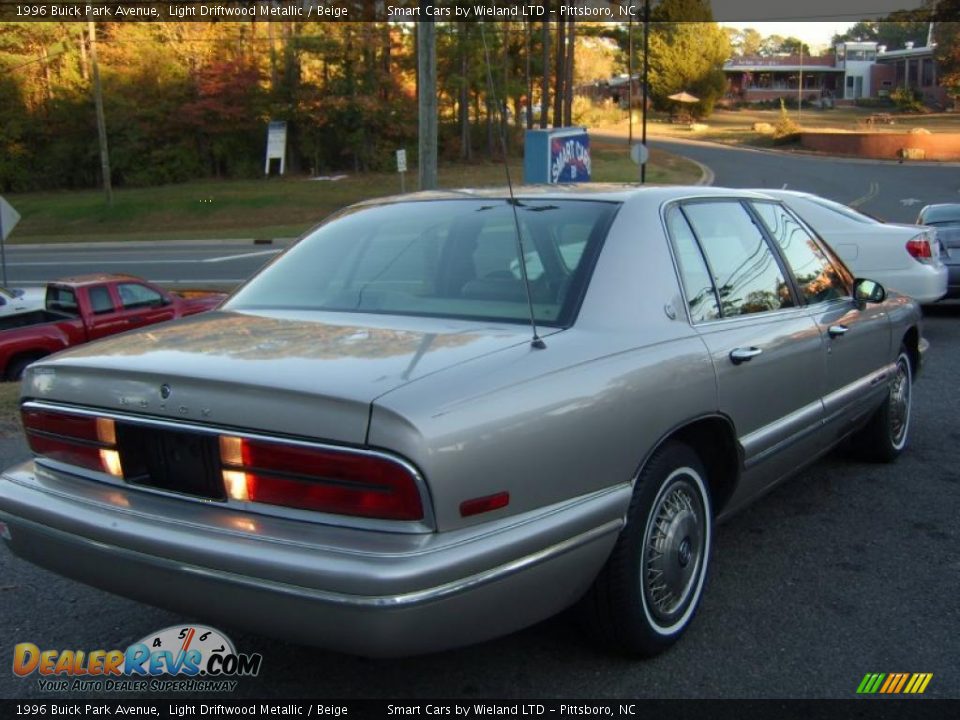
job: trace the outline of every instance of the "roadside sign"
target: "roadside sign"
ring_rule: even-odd
[[[19,221],[21,219],[19,214],[4,198],[0,197],[0,239],[5,240]]]
[[[403,173],[407,171],[407,158],[405,149],[398,149],[396,152],[397,172]]]
[[[649,150],[643,143],[637,143],[632,146],[631,151],[631,158],[633,162],[639,165],[645,164],[649,158]]]
[[[4,286],[8,285],[7,278],[7,273],[5,255],[5,241],[20,219],[20,215],[4,198],[0,197],[0,266],[2,266],[2,278]]]
[[[265,165],[265,175],[269,175],[271,160],[275,159],[279,160],[279,174],[283,176],[285,169],[285,160],[287,136],[287,123],[284,121],[271,121],[268,126],[266,158]]]

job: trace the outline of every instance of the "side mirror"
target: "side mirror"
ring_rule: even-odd
[[[19,288],[16,289],[11,289],[11,293],[15,298],[19,298],[23,296],[26,290]]]
[[[857,305],[861,310],[865,307],[867,303],[878,303],[883,302],[886,298],[886,291],[882,285],[874,281],[867,279],[860,278],[855,280],[854,287],[854,298]]]

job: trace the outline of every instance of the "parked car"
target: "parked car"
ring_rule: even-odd
[[[947,291],[947,269],[942,260],[940,246],[931,230],[913,225],[886,223],[837,202],[808,193],[789,190],[763,190],[767,194],[780,200],[791,208],[822,238],[827,242],[858,277],[868,277],[880,283],[887,289],[892,289],[916,299],[919,303],[932,303],[944,297]]]
[[[7,470],[0,480],[0,515],[9,548],[21,557],[74,579],[196,617],[364,656],[411,655],[481,641],[534,623],[578,602],[602,638],[629,653],[648,656],[666,649],[690,626],[708,575],[715,524],[848,437],[871,459],[893,461],[908,443],[913,383],[925,350],[918,304],[858,278],[786,206],[759,193],[720,188],[600,186],[519,189],[516,200],[500,190],[433,192],[361,203],[337,214],[265,268],[216,311],[72,349],[27,368],[22,391],[22,419],[35,459]]]
[[[221,293],[207,293],[197,297],[187,298],[171,293],[137,277],[126,275],[89,275],[64,279],[48,284],[42,309],[0,318],[0,378],[18,380],[27,366],[38,359],[76,345],[140,327],[209,310],[221,302],[226,295]]]
[[[947,298],[960,298],[960,203],[946,203],[925,206],[920,212],[916,224],[932,227],[936,230],[936,236],[942,249],[942,258],[948,270],[948,281]]]
[[[43,308],[45,293],[45,288],[40,287],[20,288],[7,288],[0,286],[0,318],[20,313],[27,312]]]

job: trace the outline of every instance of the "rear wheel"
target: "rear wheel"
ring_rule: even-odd
[[[707,574],[712,542],[712,510],[704,467],[696,453],[686,444],[670,441],[657,450],[640,473],[628,513],[627,522],[607,563],[584,600],[583,607],[590,625],[606,643],[633,655],[651,656],[666,650],[680,637],[690,623],[698,606]]]
[[[16,358],[8,365],[6,379],[10,381],[20,381],[27,366],[39,359],[42,356],[28,356]]]
[[[907,444],[910,421],[912,400],[912,366],[909,354],[905,347],[901,347],[886,401],[878,409],[867,425],[854,436],[853,444],[857,454],[868,461],[879,462],[892,462],[898,457]]]

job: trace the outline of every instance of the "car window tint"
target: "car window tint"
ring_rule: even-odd
[[[701,322],[719,318],[720,314],[712,280],[696,240],[686,220],[678,207],[671,207],[666,216],[668,230],[673,243],[692,322]]]
[[[286,308],[365,313],[383,313],[529,322],[529,306],[523,281],[517,235],[519,223],[534,315],[539,323],[566,326],[575,314],[612,217],[620,206],[616,203],[580,200],[523,200],[514,208],[502,199],[468,199],[404,202],[348,209],[307,236],[235,294],[228,306],[235,309]]]
[[[778,244],[793,272],[802,296],[810,303],[821,302],[848,296],[848,292],[843,279],[813,238],[783,206],[773,203],[756,202],[752,204]]]
[[[699,202],[686,205],[684,211],[700,242],[714,276],[714,280],[720,296],[722,316],[728,317],[776,310],[793,306],[794,302],[788,285],[772,251],[745,208],[738,202]]]
[[[151,307],[163,305],[163,298],[157,291],[142,285],[134,283],[118,285],[118,291],[123,307],[127,309],[132,309],[142,307]]]
[[[94,314],[101,314],[113,312],[115,309],[108,288],[104,286],[99,286],[90,288],[89,293],[90,302]]]

